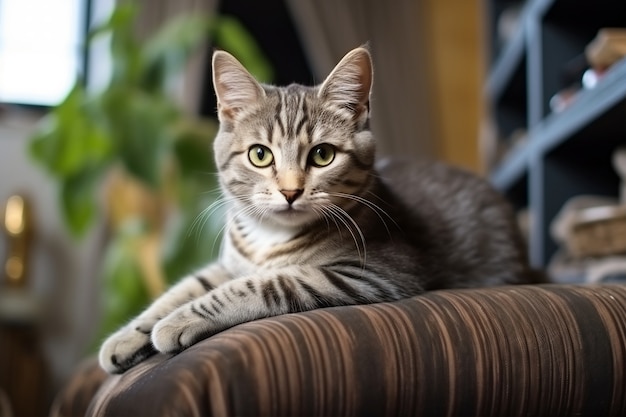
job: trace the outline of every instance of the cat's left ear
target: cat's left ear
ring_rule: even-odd
[[[213,81],[218,103],[218,115],[221,120],[227,119],[232,121],[240,111],[257,103],[261,98],[265,96],[265,92],[263,88],[235,57],[224,51],[218,50],[214,52],[212,61],[213,77]]]
[[[373,68],[371,56],[366,47],[359,47],[351,51],[345,55],[322,84],[319,90],[319,96],[331,104],[340,108],[348,111],[353,115],[355,119],[359,119],[364,115],[368,115],[369,111],[369,106],[370,94],[373,81]]]

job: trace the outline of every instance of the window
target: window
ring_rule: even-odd
[[[48,106],[58,104],[70,90],[84,65],[83,54],[86,0],[0,0],[0,102]]]

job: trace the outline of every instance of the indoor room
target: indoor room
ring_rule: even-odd
[[[613,0],[337,0],[0,0],[0,416],[283,415],[626,415],[626,19],[626,3]]]

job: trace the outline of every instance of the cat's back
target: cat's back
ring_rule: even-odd
[[[438,162],[388,158],[378,162],[377,171],[380,176],[380,193],[384,194],[404,236],[421,253],[428,252],[431,261],[424,269],[432,278],[431,288],[444,287],[471,287],[496,284],[521,283],[529,281],[526,248],[511,208],[504,198],[483,179],[463,170]],[[440,271],[445,271],[444,276],[439,276]]]
[[[419,212],[425,212],[429,215],[447,217],[452,221],[464,217],[474,211],[480,211],[495,207],[497,212],[502,210],[507,211],[507,215],[511,216],[512,212],[508,204],[500,194],[492,188],[488,182],[474,174],[464,170],[441,162],[429,160],[415,160],[395,157],[380,159],[376,165],[377,172],[385,186],[398,198],[405,204]]]

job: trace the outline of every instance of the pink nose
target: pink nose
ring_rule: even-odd
[[[290,205],[301,195],[302,195],[303,191],[302,189],[297,189],[293,190],[280,190],[280,192],[284,195],[286,200]]]

